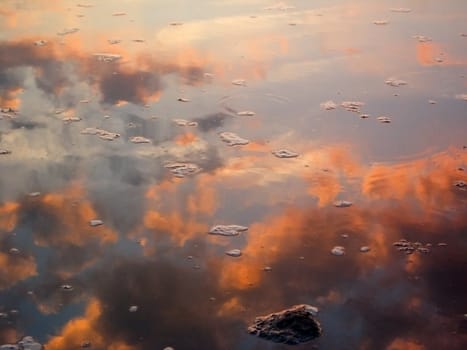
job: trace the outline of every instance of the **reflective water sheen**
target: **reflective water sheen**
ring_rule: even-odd
[[[389,350],[467,349],[467,2],[463,0],[291,0],[283,3],[266,0],[51,1],[3,0],[0,14],[0,346],[31,335],[49,350],[86,348],[115,350],[194,349],[288,349],[246,333],[255,318],[299,304],[316,305],[323,336],[294,348]]]

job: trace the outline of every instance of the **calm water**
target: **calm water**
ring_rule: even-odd
[[[283,4],[265,0],[58,1],[3,0],[0,9],[0,107],[0,182],[0,344],[12,343],[29,334],[52,350],[79,349],[83,342],[91,342],[93,349],[125,350],[184,349],[285,349],[289,347],[250,336],[245,330],[255,317],[303,303],[317,305],[324,334],[320,339],[294,348],[387,350],[467,349],[467,193],[467,75],[467,2],[463,0],[291,0]],[[207,234],[217,223],[249,226],[249,230],[231,238]],[[400,239],[432,245],[429,253],[404,254],[392,244]],[[221,140],[221,132],[233,132],[250,143],[231,147]],[[170,162],[192,163],[193,174],[177,178]],[[283,148],[297,153],[297,158],[276,158],[271,152]],[[339,105],[346,100],[365,103],[354,113]],[[333,246],[344,246],[344,256],[331,254]],[[226,256],[229,249],[241,249],[242,257]],[[351,201],[351,207],[336,208],[337,200]],[[92,219],[103,220],[103,226],[90,226]],[[134,136],[142,136],[144,143],[130,142]],[[390,124],[377,120],[381,115],[390,118]]]

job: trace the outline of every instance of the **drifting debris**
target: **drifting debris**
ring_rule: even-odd
[[[45,40],[37,40],[39,41],[35,41],[34,44],[36,46],[45,46],[48,42]]]
[[[246,86],[246,81],[243,79],[235,79],[237,80],[233,80],[232,83],[233,85],[242,86]]]
[[[401,8],[391,8],[390,10],[391,12],[402,13],[407,13],[411,12],[411,9],[409,8],[399,7]]]
[[[294,158],[299,156],[299,154],[293,151],[285,149],[281,149],[273,151],[272,150],[272,154],[277,157],[280,158]]]
[[[72,115],[68,116],[66,116],[62,118],[62,121],[67,122],[65,123],[78,122],[82,120],[80,117]]]
[[[182,178],[189,175],[193,175],[201,171],[201,169],[198,165],[191,163],[169,163],[165,165],[165,168],[170,169],[170,171],[175,177]]]
[[[274,10],[285,11],[293,9],[295,9],[295,6],[287,5],[287,4],[283,2],[280,2],[276,4],[271,6],[265,7],[264,10]]]
[[[174,122],[179,126],[190,126],[194,127],[198,126],[198,123],[193,121],[189,121],[184,119],[173,119],[173,123]]]
[[[408,255],[413,254],[415,251],[420,253],[425,254],[429,253],[432,250],[430,249],[432,245],[428,243],[424,246],[422,243],[418,242],[410,242],[405,239],[400,239],[400,240],[393,243],[393,246],[397,248],[397,250],[403,252]]]
[[[426,36],[420,35],[414,35],[413,38],[417,40],[422,43],[427,42],[431,42],[432,40],[432,38]]]
[[[370,251],[372,249],[368,246],[363,246],[359,248],[360,252],[365,253]]]
[[[240,257],[242,254],[241,250],[237,249],[231,249],[233,250],[229,250],[224,253],[227,255],[233,257]]]
[[[122,58],[122,56],[117,54],[105,53],[94,53],[93,56],[97,58],[98,61],[108,62],[112,62]]]
[[[79,28],[71,28],[67,29],[64,29],[56,34],[62,36],[71,34],[75,33],[79,31]]]
[[[0,149],[0,155],[7,155],[11,154],[11,151],[6,149]]]
[[[373,24],[378,25],[386,25],[390,23],[386,20],[375,20],[374,19]]]
[[[187,98],[179,97],[177,100],[177,101],[182,102],[190,102],[191,100]]]
[[[143,43],[146,41],[143,39],[134,39],[131,41],[138,43]]]
[[[245,145],[249,143],[249,140],[241,138],[237,134],[230,132],[223,132],[219,134],[219,135],[222,141],[226,143],[230,146],[241,145]]]
[[[467,184],[466,182],[462,180],[457,180],[459,181],[455,181],[453,185],[458,188],[462,189],[466,189],[467,188]]]
[[[331,249],[331,254],[337,256],[341,256],[345,254],[345,248],[342,246],[336,246]]]
[[[333,203],[334,206],[340,208],[344,208],[352,206],[353,204],[352,202],[343,200],[338,200]]]
[[[457,96],[456,94],[456,99],[458,99],[462,100],[467,101],[467,94],[458,94]]]
[[[236,115],[241,116],[255,116],[255,112],[251,111],[240,111],[236,113],[238,114]]]
[[[344,101],[341,103],[341,107],[350,112],[358,113],[362,112],[360,110],[365,104],[364,102],[356,101]]]
[[[383,116],[379,116],[378,118],[377,116],[377,120],[381,122],[382,123],[391,123],[391,119],[389,117]]]
[[[332,110],[337,108],[337,105],[334,101],[330,100],[325,102],[324,102],[320,104],[321,108],[327,110]]]
[[[94,227],[99,226],[104,224],[105,223],[101,220],[97,219],[94,219],[89,221],[90,226]]]
[[[113,45],[121,43],[121,40],[117,39],[109,39],[107,40],[110,45]]]
[[[72,286],[68,284],[64,284],[60,286],[60,288],[63,292],[64,291],[68,292],[73,291],[73,286]]]
[[[119,137],[120,137],[120,134],[111,132],[101,129],[90,127],[83,129],[80,134],[91,135],[95,135],[104,140],[110,141],[114,140]]]
[[[133,305],[129,307],[129,312],[133,313],[137,311],[138,310],[138,306],[134,305]]]
[[[276,343],[283,343],[291,345],[295,345],[307,342],[316,338],[322,335],[322,330],[319,322],[314,318],[319,310],[313,306],[304,304],[297,305],[285,310],[256,318],[253,324],[248,327],[249,333]]]
[[[398,87],[403,86],[409,84],[406,81],[394,78],[388,78],[385,82],[385,84],[395,87]]]
[[[147,143],[151,143],[151,140],[142,136],[134,136],[129,139],[129,141],[136,144]]]
[[[209,233],[214,235],[229,236],[237,236],[242,232],[248,231],[248,227],[243,226],[239,225],[217,225],[212,227],[209,231]]]
[[[124,12],[116,12],[111,15],[113,16],[124,16],[127,14]]]

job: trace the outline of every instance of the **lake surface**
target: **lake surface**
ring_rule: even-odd
[[[14,343],[28,334],[51,350],[89,348],[114,350],[201,349],[286,349],[290,347],[248,335],[247,328],[256,318],[300,304],[316,305],[324,335],[295,349],[425,350],[467,348],[467,8],[466,0],[325,0],[291,0],[285,3],[263,0],[54,1],[3,0],[0,14],[0,344]],[[213,225],[232,225],[249,227],[230,236],[208,234]],[[225,254],[239,248],[241,257]],[[287,157],[276,157],[278,149]]]

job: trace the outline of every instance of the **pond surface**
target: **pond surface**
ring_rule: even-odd
[[[294,348],[385,350],[467,349],[467,2],[463,0],[325,0],[291,0],[285,3],[263,0],[57,1],[2,0],[0,14],[0,344],[15,343],[27,334],[43,344],[47,350],[90,348],[115,350],[200,349],[286,349],[290,348],[249,335],[246,329],[256,318],[300,304],[316,305],[323,336]]]

